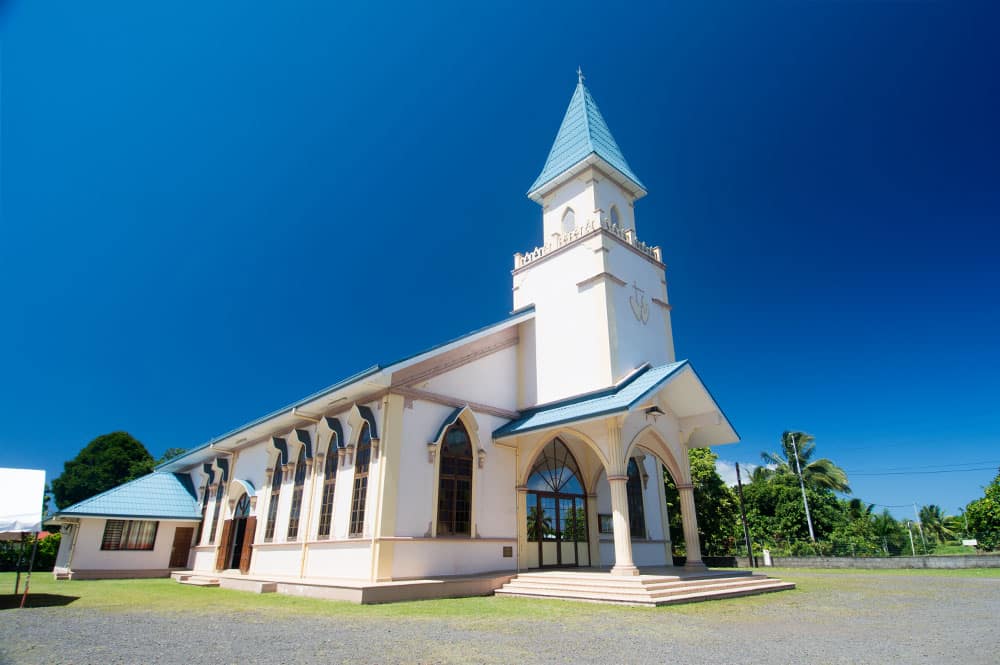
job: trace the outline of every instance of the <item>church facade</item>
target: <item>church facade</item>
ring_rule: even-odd
[[[687,449],[736,442],[736,433],[688,360],[676,359],[662,250],[639,240],[634,206],[647,190],[628,165],[581,76],[542,172],[527,195],[542,207],[542,245],[513,258],[513,312],[503,320],[409,358],[367,370],[236,429],[163,464],[151,474],[60,511],[56,517],[66,532],[57,561],[57,575],[84,577],[163,575],[178,569],[207,575],[224,571],[257,579],[390,581],[554,567],[603,567],[620,576],[635,576],[643,566],[671,566],[673,561],[662,478],[665,470],[678,485],[689,569],[703,568]]]

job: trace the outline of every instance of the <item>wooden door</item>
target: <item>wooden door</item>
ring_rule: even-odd
[[[189,553],[193,537],[194,527],[177,527],[175,530],[169,564],[169,568],[186,568],[188,563]]]
[[[242,574],[247,574],[249,571],[257,520],[255,516],[250,516],[246,521],[245,534],[243,540],[242,550],[240,558],[239,569]]]
[[[224,570],[227,556],[230,546],[230,539],[232,531],[232,524],[233,520],[225,520],[223,526],[222,534],[217,551],[217,557],[215,566],[216,570]]]

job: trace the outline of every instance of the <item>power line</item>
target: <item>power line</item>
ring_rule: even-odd
[[[847,472],[849,476],[877,476],[900,475],[913,475],[954,473],[963,472],[988,471],[997,469],[993,466],[985,467],[962,469],[947,469],[920,471],[898,471],[876,472]]]
[[[918,469],[944,469],[954,467],[980,465],[1000,465],[1000,460],[985,460],[983,461],[925,465],[910,465],[891,467],[886,467],[881,471],[892,471]]]

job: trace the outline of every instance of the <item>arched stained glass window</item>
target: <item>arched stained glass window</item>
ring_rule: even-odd
[[[446,431],[441,444],[439,478],[437,535],[471,535],[471,517],[473,458],[473,451],[470,438],[464,424],[458,421]]]
[[[528,489],[533,491],[550,492],[565,494],[584,495],[585,491],[580,478],[580,471],[575,459],[563,441],[557,438],[547,445],[535,463],[527,483]]]
[[[299,451],[294,474],[294,481],[287,536],[288,541],[293,541],[297,539],[300,519],[304,484],[307,468],[305,454],[305,447],[303,446]]]
[[[318,531],[318,536],[325,539],[331,535],[332,520],[335,492],[336,477],[338,464],[337,434],[332,434],[331,439],[324,466],[323,492],[321,501]]]
[[[273,541],[283,472],[280,455],[276,460],[272,478],[270,499],[264,537],[265,542]]]
[[[646,534],[642,490],[642,481],[639,466],[635,458],[630,458],[627,473],[628,477],[627,484],[627,500],[629,512],[630,533],[633,538],[645,538]]]
[[[371,452],[371,435],[367,421],[362,426],[357,443],[354,464],[354,478],[349,535],[355,537],[362,536],[364,532],[365,506],[367,497],[367,489]]]

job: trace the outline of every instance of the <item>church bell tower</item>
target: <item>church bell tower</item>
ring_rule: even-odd
[[[648,192],[625,160],[578,69],[578,82],[543,169],[527,194],[542,207],[543,244],[528,253],[514,255],[513,288],[514,310],[535,306],[534,340],[524,340],[521,409],[613,386],[647,363],[656,365],[674,361],[674,353],[665,272],[660,248],[645,244],[637,237],[634,204]]]

